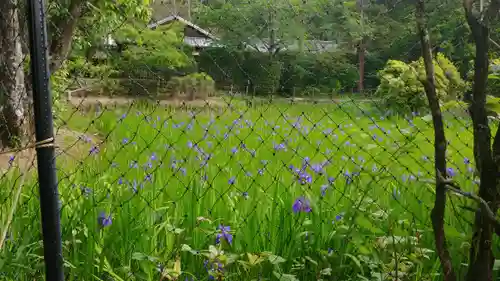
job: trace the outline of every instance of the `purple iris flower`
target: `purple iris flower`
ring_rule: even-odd
[[[15,157],[16,156],[11,155],[13,156],[10,156],[8,161],[9,165],[12,165],[13,161],[14,163]]]
[[[329,187],[329,185],[325,185],[327,184],[321,186],[321,195],[323,198],[326,194],[326,192]]]
[[[298,198],[297,198],[294,203],[292,207],[294,213],[305,212],[305,213],[309,213],[313,210],[312,209],[310,205],[310,201],[304,197],[302,196]]]
[[[333,184],[335,180],[335,178],[333,177],[328,177],[328,179],[327,179],[329,184],[332,185],[333,185]]]
[[[322,175],[324,172],[323,165],[321,164],[314,164],[312,165],[311,166],[311,170],[312,170],[317,174]]]
[[[221,242],[221,238],[223,238],[228,243],[231,245],[232,245],[233,237],[231,233],[230,235],[230,226],[219,225],[219,227],[218,228],[220,232],[216,235],[216,244],[220,244]]]
[[[89,153],[90,155],[94,155],[98,153],[99,153],[99,148],[96,146],[92,146],[90,150],[89,149]]]
[[[447,170],[447,175],[451,177],[454,177],[456,174],[455,170],[451,167],[448,167]]]
[[[102,212],[99,215],[97,220],[100,227],[103,228],[111,225],[112,224],[112,220],[111,215],[106,215],[106,213]]]
[[[300,184],[303,185],[312,183],[312,178],[308,173],[300,171],[297,171],[298,173],[297,177]]]

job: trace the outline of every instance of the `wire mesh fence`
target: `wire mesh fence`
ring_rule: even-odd
[[[67,3],[48,1],[46,8],[56,146],[56,156],[65,280],[441,280],[430,214],[435,198],[434,134],[423,86],[418,81],[423,69],[420,42],[415,29],[414,7],[403,1],[315,1],[305,3],[287,0],[258,1],[254,3],[233,1],[192,3],[127,1],[71,1]],[[431,40],[436,39],[436,78],[448,140],[447,173],[464,190],[474,192],[479,184],[473,149],[472,124],[464,100],[471,57],[470,44],[460,34],[467,27],[460,4],[438,1],[429,3],[428,17]],[[0,166],[3,170],[0,197],[0,280],[31,280],[43,278],[44,265],[39,196],[34,160],[35,148],[0,153]],[[13,73],[11,77],[0,76],[6,141],[24,135],[8,130],[24,126],[9,123],[12,105],[26,105],[27,112],[32,108],[28,48],[25,9],[15,0],[0,4],[0,35],[12,41],[0,40],[1,73]],[[476,205],[462,196],[452,196],[446,207],[445,228],[448,246],[459,276],[466,274],[471,236]],[[9,102],[7,98],[26,80],[27,89],[17,89],[21,102]],[[30,113],[22,113],[20,121],[33,119]],[[493,106],[499,101],[492,97],[489,104]],[[19,17],[20,24],[9,21]]]

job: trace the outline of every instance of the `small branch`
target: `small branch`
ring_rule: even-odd
[[[446,190],[451,191],[452,193],[460,195],[473,200],[477,202],[480,206],[483,211],[487,214],[487,216],[491,221],[495,228],[496,234],[500,236],[500,221],[497,217],[495,213],[491,209],[488,203],[482,198],[470,192],[465,191],[461,189],[459,185],[455,182],[448,179],[444,179],[440,174],[440,182],[445,186]]]
[[[474,200],[475,201],[480,204],[482,210],[484,211],[495,226],[495,228],[500,228],[500,221],[498,220],[486,201],[480,197],[470,192],[462,191],[464,190],[459,189],[459,187],[451,182],[447,182],[446,184],[446,188],[447,190],[452,192],[463,196]]]
[[[490,43],[492,44],[499,49],[500,49],[500,44],[499,44],[493,40],[494,39],[489,38]]]

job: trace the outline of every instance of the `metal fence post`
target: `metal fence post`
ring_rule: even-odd
[[[48,50],[45,11],[43,0],[28,0],[28,18],[30,49],[32,84],[33,82],[33,94],[36,140],[38,144],[43,143],[54,144],[54,137],[51,94],[49,90]],[[39,183],[41,216],[42,222],[44,253],[44,257],[46,272],[46,280],[55,281],[64,281],[60,218],[59,199],[55,161],[55,149],[53,145],[44,145],[37,147],[37,160]]]

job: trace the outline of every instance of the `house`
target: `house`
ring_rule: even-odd
[[[174,22],[179,22],[184,25],[184,43],[192,47],[197,51],[199,51],[204,48],[215,45],[218,39],[212,34],[208,31],[181,17],[177,15],[171,15],[148,25],[148,28],[154,29],[161,25],[170,24]]]
[[[219,40],[215,35],[193,23],[177,15],[171,15],[157,21],[148,25],[149,28],[153,29],[159,26],[176,22],[180,22],[185,26],[184,31],[184,43],[194,48],[198,52],[207,47],[222,46],[218,41]],[[298,42],[290,43],[280,47],[281,50],[297,51],[302,50],[308,52],[314,52],[314,53],[330,51],[337,48],[337,43],[333,41],[310,40],[306,40],[299,44]],[[260,52],[269,52],[271,49],[268,42],[264,39],[259,39],[247,44],[247,49],[259,51]]]

